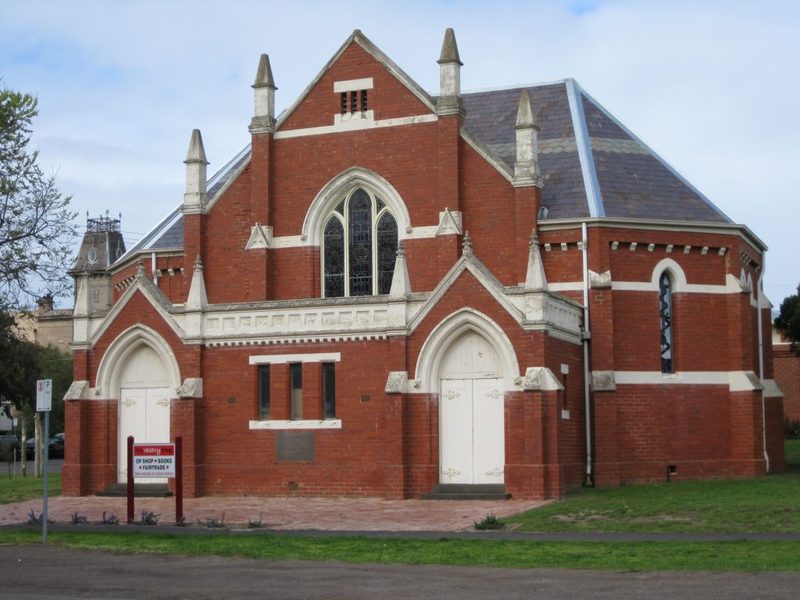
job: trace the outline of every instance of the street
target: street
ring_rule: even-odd
[[[800,585],[800,573],[615,572],[555,569],[522,570],[456,567],[346,564],[338,562],[276,561],[212,557],[163,557],[152,555],[121,555],[37,545],[0,547],[0,560],[3,570],[0,598],[38,600],[81,598],[148,599],[223,599],[241,598],[318,599],[429,598],[466,600],[490,598],[494,600],[532,598],[539,600],[561,599],[582,600],[641,598],[653,599],[696,598],[727,600],[760,598],[795,599]]]

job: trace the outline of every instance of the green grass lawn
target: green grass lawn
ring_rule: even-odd
[[[2,470],[4,465],[0,464],[0,505],[10,503],[23,501],[42,497],[43,487],[43,482],[41,478],[37,478],[29,474],[26,478],[18,476],[12,479]],[[61,494],[61,475],[52,473],[48,477],[48,496],[56,496]]]
[[[800,532],[800,468],[800,440],[786,440],[787,459],[792,464],[787,472],[750,480],[725,480],[669,483],[640,486],[628,486],[611,489],[582,489],[571,494],[563,501],[510,518],[507,522],[514,523],[521,531],[560,531],[583,532],[595,531],[646,532]]]
[[[639,571],[668,570],[753,571],[800,571],[800,542],[730,542],[720,543],[642,542],[638,543],[554,542],[449,539],[428,540],[351,537],[294,537],[243,533],[182,535],[120,530],[112,533],[98,532],[51,533],[49,538],[52,543],[78,548],[130,553],[143,552],[170,555],[209,555],[276,560],[333,560],[356,563],[402,564],[425,564],[514,568],[561,568]],[[42,538],[38,531],[0,531],[0,543],[36,543]]]

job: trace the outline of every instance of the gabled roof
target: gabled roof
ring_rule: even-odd
[[[494,163],[513,172],[516,147],[514,127],[521,90],[528,90],[539,127],[539,164],[543,180],[542,203],[545,210],[539,221],[601,217],[642,221],[665,221],[682,223],[733,224],[732,220],[570,78],[559,82],[465,93],[461,97],[466,114],[464,129],[466,141],[477,143]],[[352,43],[357,43],[375,57],[431,109],[435,108],[436,98],[429,95],[359,31],[355,30],[292,106],[279,117],[278,126],[283,123],[343,51]],[[182,248],[184,231],[180,204],[119,260],[117,264],[140,252]],[[208,181],[208,203],[212,204],[249,159],[250,149],[248,145]]]

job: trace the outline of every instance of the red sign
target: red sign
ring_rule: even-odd
[[[175,478],[175,444],[134,444],[133,451],[133,474],[134,478]]]

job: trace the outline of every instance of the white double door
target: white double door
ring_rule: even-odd
[[[127,436],[133,436],[135,443],[168,443],[170,434],[170,399],[169,388],[165,387],[157,388],[120,388],[118,464],[118,482],[127,482]],[[167,478],[147,478],[146,483],[165,483]]]
[[[440,402],[440,484],[504,484],[505,449],[504,436],[504,405],[503,380],[494,378],[481,379],[442,379]]]

